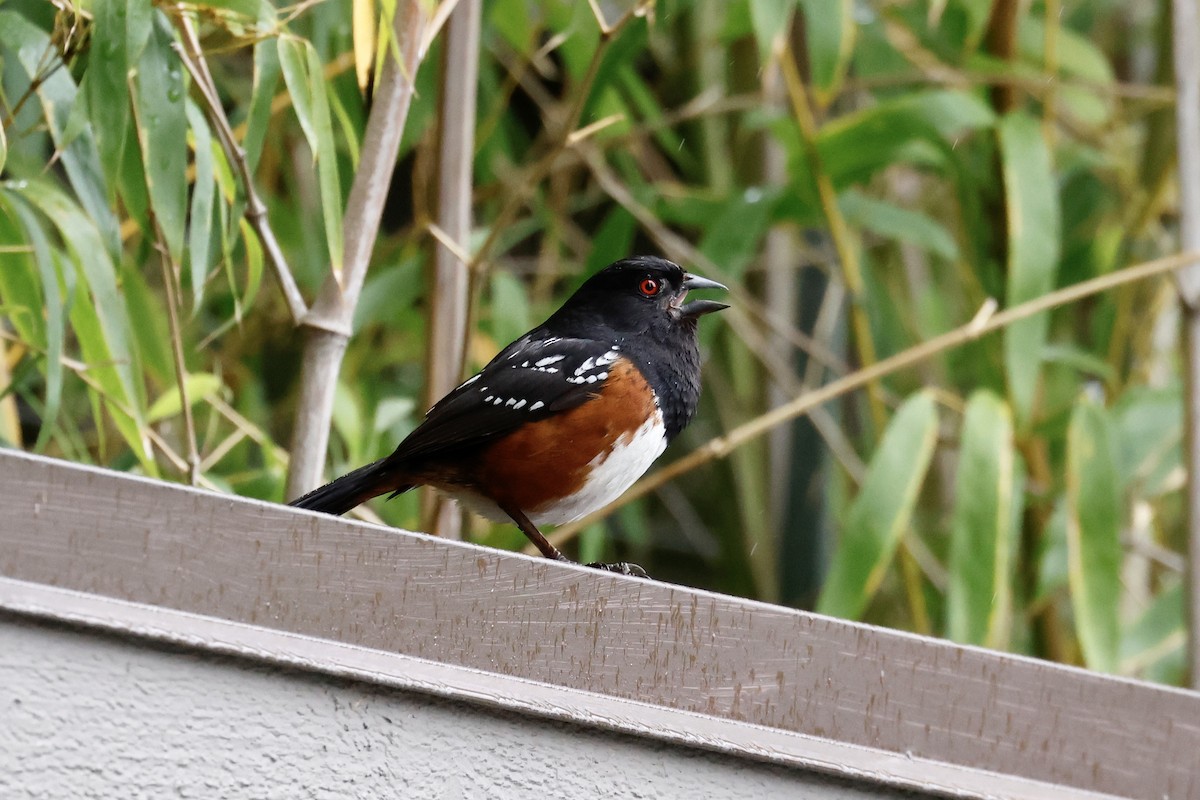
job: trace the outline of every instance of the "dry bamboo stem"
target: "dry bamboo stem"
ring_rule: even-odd
[[[361,160],[348,199],[343,221],[345,250],[341,282],[331,271],[301,326],[306,332],[301,379],[301,393],[291,445],[291,462],[286,493],[289,498],[297,497],[321,483],[337,378],[351,330],[351,323],[372,253],[412,97],[425,29],[428,24],[427,3],[422,0],[408,0],[396,15],[394,34],[405,63],[401,64],[389,56],[384,67],[364,135]]]
[[[1200,35],[1200,12],[1197,8],[1197,0],[1173,0],[1174,59],[1176,91],[1176,123],[1181,247],[1186,250],[1200,249]],[[1200,687],[1200,264],[1179,274],[1180,297],[1183,309],[1185,349],[1184,371],[1187,390],[1185,412],[1187,483],[1186,491],[1188,532],[1188,612],[1190,680],[1193,687]]]
[[[462,256],[470,248],[472,176],[482,0],[461,0],[448,19],[443,55],[438,162],[437,225],[448,241],[435,238],[435,260],[430,282],[430,319],[425,393],[427,407],[453,389],[461,379],[466,351],[470,285],[468,263]],[[430,524],[425,528],[445,538],[460,539],[462,518],[453,502],[426,492]]]

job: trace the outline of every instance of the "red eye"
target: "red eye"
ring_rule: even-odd
[[[661,290],[661,284],[657,280],[650,278],[644,278],[639,285],[640,292],[645,296],[652,297],[658,294]]]

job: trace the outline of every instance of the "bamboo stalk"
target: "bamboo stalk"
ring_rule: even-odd
[[[1200,687],[1200,265],[1179,274],[1180,297],[1183,309],[1185,349],[1184,369],[1187,392],[1184,420],[1186,443],[1185,463],[1188,475],[1186,494],[1188,532],[1187,621],[1189,633],[1190,682],[1193,687]],[[1176,124],[1181,248],[1189,250],[1200,248],[1200,35],[1200,11],[1195,0],[1175,0],[1172,4],[1176,94]]]
[[[321,483],[337,378],[351,331],[351,323],[372,253],[414,89],[415,76],[422,53],[420,47],[428,23],[427,4],[421,0],[409,0],[396,16],[394,32],[404,64],[387,57],[366,127],[360,164],[352,185],[344,215],[344,258],[341,282],[331,271],[300,326],[306,331],[301,378],[301,392],[291,445],[291,459],[286,496],[295,498]]]
[[[850,305],[849,316],[858,358],[862,367],[870,367],[878,361],[869,320],[865,306],[865,286],[857,248],[837,202],[837,195],[830,178],[823,166],[817,146],[818,129],[807,94],[790,48],[784,47],[778,56],[789,98],[802,136],[824,215],[828,224],[840,271],[848,292]],[[881,435],[887,423],[887,416],[881,386],[877,381],[867,385],[869,407],[876,436]]]
[[[461,257],[470,247],[472,178],[482,0],[460,0],[448,21],[442,63],[438,156],[437,226],[448,241],[435,237],[435,258],[430,281],[430,312],[425,395],[427,407],[454,388],[461,379],[466,352],[470,284],[467,260]],[[462,518],[454,502],[426,490],[423,502],[430,512],[422,517],[432,522],[424,528],[445,538],[460,539]]]

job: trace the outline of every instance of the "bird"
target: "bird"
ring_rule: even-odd
[[[684,300],[691,290],[728,290],[721,283],[689,273],[666,258],[642,255],[619,260],[592,275],[547,320],[504,348],[483,368],[433,405],[420,423],[390,455],[352,471],[290,502],[293,507],[339,515],[377,496],[389,493],[389,499],[420,485],[429,485],[460,501],[467,508],[495,521],[512,520],[546,558],[569,561],[540,531],[540,526],[572,522],[615,501],[643,474],[694,417],[699,401],[701,364],[697,334],[699,317],[728,308],[727,304],[705,299]],[[628,575],[646,576],[645,570],[632,563],[586,565]]]

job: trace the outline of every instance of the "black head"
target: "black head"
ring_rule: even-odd
[[[546,327],[570,334],[572,328],[582,325],[594,330],[598,328],[618,336],[628,336],[654,330],[661,331],[681,327],[694,328],[695,322],[700,316],[727,308],[727,304],[706,300],[684,301],[689,289],[727,289],[719,283],[687,273],[679,266],[664,259],[652,256],[635,256],[614,263],[589,278],[546,323]]]

